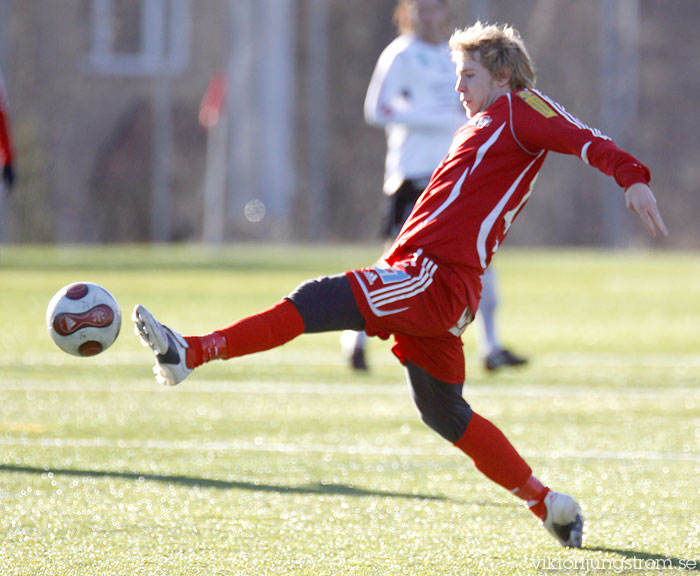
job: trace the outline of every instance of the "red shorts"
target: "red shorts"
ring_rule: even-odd
[[[378,266],[346,272],[356,303],[366,322],[367,335],[387,338],[390,334],[394,335],[395,343],[392,349],[402,363],[407,360],[425,369],[434,377],[444,382],[458,384],[465,380],[465,364],[461,334],[474,317],[469,304],[467,289],[457,275],[448,267],[440,267],[430,259],[418,252],[411,258],[383,267]]]

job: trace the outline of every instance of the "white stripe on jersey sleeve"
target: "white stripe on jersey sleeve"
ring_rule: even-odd
[[[609,137],[601,133],[599,129],[589,127],[580,120],[568,112],[564,107],[536,89],[531,89],[531,91],[535,93],[548,103],[548,104],[564,118],[572,124],[581,129],[590,131],[595,136],[606,140],[610,140]]]
[[[590,165],[587,154],[589,148],[592,142],[588,141],[583,147],[580,154],[582,161],[588,165]]]

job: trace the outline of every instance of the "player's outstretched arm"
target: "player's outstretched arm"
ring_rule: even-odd
[[[658,230],[664,237],[668,236],[668,230],[660,214],[655,197],[650,188],[645,183],[636,183],[628,187],[625,192],[625,199],[627,208],[637,214],[645,224],[651,236],[656,238]]]

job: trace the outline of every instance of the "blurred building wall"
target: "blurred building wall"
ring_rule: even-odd
[[[93,33],[93,0],[0,0],[3,68],[9,94],[19,176],[17,193],[5,205],[5,238],[12,242],[147,242],[152,236],[153,131],[156,79],[145,75],[115,77],[97,73],[88,63]],[[294,197],[290,207],[288,237],[306,241],[316,229],[324,240],[377,240],[384,154],[384,133],[363,123],[362,106],[366,87],[378,54],[395,35],[391,20],[395,0],[328,0],[328,128],[326,154],[327,211],[314,211],[309,156],[310,111],[308,105],[312,0],[295,0],[289,24],[293,29],[296,82],[276,86],[270,102],[293,95],[295,113],[293,143]],[[621,145],[651,166],[652,185],[672,234],[665,246],[700,248],[700,229],[693,218],[700,210],[698,117],[694,105],[700,82],[700,39],[694,27],[700,19],[700,3],[688,0],[639,0],[640,33],[638,125]],[[602,129],[601,77],[602,71],[600,8],[603,0],[453,0],[455,26],[467,26],[477,9],[487,11],[489,20],[512,23],[522,32],[538,69],[538,86],[588,124]],[[186,68],[168,78],[172,144],[169,177],[172,240],[198,241],[202,236],[204,182],[207,134],[198,121],[199,105],[212,77],[230,66],[229,0],[199,0],[191,2],[191,49]],[[605,208],[597,174],[577,159],[551,156],[545,165],[531,201],[511,233],[509,245],[601,245],[605,236],[602,226]],[[234,217],[226,221],[224,240],[276,238],[269,221]],[[629,214],[631,221],[623,245],[647,245],[646,232]],[[228,134],[230,146],[244,146],[241,134]],[[128,13],[139,0],[115,0]],[[261,52],[252,51],[251,66],[260,67]],[[321,226],[309,219],[327,213]],[[263,164],[257,170],[273,169]]]

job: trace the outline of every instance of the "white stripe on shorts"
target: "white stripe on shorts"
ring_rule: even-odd
[[[432,283],[434,275],[438,267],[432,260],[425,258],[421,264],[421,268],[420,273],[416,276],[389,286],[383,286],[372,291],[368,290],[361,276],[358,272],[354,272],[363,291],[367,302],[370,308],[375,315],[380,317],[398,313],[407,310],[407,307],[385,310],[381,308],[387,305],[406,300],[426,290]],[[378,270],[380,277],[382,273]]]
[[[421,270],[419,275],[407,281],[400,283],[404,286],[397,286],[389,288],[384,288],[369,292],[369,297],[374,305],[378,307],[411,297],[426,290],[428,286],[432,283],[434,274],[437,269],[437,264],[427,259],[422,263]]]

